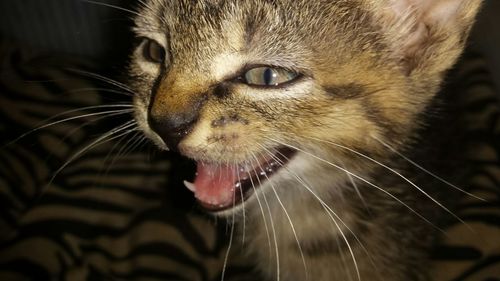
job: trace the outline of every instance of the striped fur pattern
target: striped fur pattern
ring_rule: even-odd
[[[140,150],[131,150],[140,142],[135,132],[93,148],[55,174],[74,154],[85,148],[122,120],[131,121],[129,112],[121,115],[112,114],[75,119],[42,129],[3,147],[0,154],[0,244],[0,280],[218,280],[225,246],[213,222],[191,212],[187,213],[171,207],[171,199],[165,187],[170,164],[162,158]],[[123,103],[114,93],[98,92],[99,84],[90,82],[81,74],[65,68],[69,61],[48,66],[46,60],[38,61],[17,51],[3,57],[0,104],[2,117],[1,130],[3,144],[45,123],[47,119],[62,113],[54,121],[92,113],[97,110],[73,110],[98,105]],[[73,61],[71,69],[86,70],[88,66]],[[111,107],[98,110],[121,110]],[[126,146],[128,151],[121,150]]]
[[[198,172],[192,183],[185,183],[202,207],[213,214],[236,223],[236,237],[245,237],[251,246],[247,248],[249,264],[255,264],[265,280],[291,281],[296,280],[359,280],[430,281],[428,254],[436,241],[439,228],[454,215],[454,206],[465,191],[446,183],[407,160],[412,159],[452,183],[462,183],[470,167],[463,158],[465,149],[460,115],[449,101],[454,99],[451,92],[437,95],[446,72],[461,54],[481,0],[401,0],[310,1],[306,0],[214,1],[174,1],[150,0],[143,2],[135,18],[134,35],[142,41],[131,55],[128,83],[137,94],[134,99],[136,120],[141,130],[163,150],[170,149],[196,162]]]
[[[126,113],[99,120],[100,116],[75,119],[42,129],[13,142],[8,142],[46,122],[46,119],[77,108],[126,102],[128,98],[120,98],[100,88],[110,88],[58,64],[53,65],[18,51],[8,53],[2,50],[0,92],[1,135],[3,144],[0,154],[0,280],[220,280],[228,239],[224,224],[218,226],[191,208],[176,208],[177,195],[172,198],[177,183],[176,178],[168,176],[166,171],[178,172],[171,163],[180,164],[172,155],[152,155],[148,149],[135,149],[119,150],[125,146],[138,146],[140,139],[133,139],[134,130],[124,139],[118,138],[91,149],[58,171],[75,154],[114,127],[130,120]],[[475,146],[469,158],[475,163],[475,169],[465,185],[470,186],[474,194],[488,200],[482,203],[467,197],[461,202],[458,213],[472,230],[460,223],[453,223],[448,230],[448,235],[435,254],[434,280],[467,281],[494,280],[500,276],[500,205],[500,117],[499,104],[482,60],[477,57],[467,57],[454,73],[455,78],[450,89],[461,103],[469,133],[466,140]],[[246,270],[244,264],[230,267],[225,280],[257,280],[254,274],[243,274]],[[69,112],[53,120],[59,120],[98,110]],[[233,246],[229,261],[236,261],[242,246]],[[89,69],[85,64],[73,61],[69,65],[71,69]]]

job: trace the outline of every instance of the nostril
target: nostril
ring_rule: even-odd
[[[199,118],[201,109],[208,99],[208,93],[194,94],[189,94],[185,91],[180,90],[170,89],[169,92],[158,91],[156,95],[151,100],[148,111],[148,122],[151,128],[165,143],[171,149],[177,150],[180,142],[189,134]],[[177,93],[176,96],[170,94]]]
[[[169,148],[173,149],[177,149],[178,144],[180,143],[185,136],[189,134],[197,120],[198,115],[192,114],[167,114],[159,116],[150,113],[148,120],[150,126],[163,140]]]

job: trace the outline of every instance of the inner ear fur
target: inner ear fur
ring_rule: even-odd
[[[471,28],[482,1],[478,0],[370,0],[372,4],[376,6],[375,10],[381,11],[380,16],[380,26],[384,29],[395,54],[401,61],[408,74],[421,72],[430,73],[442,73],[452,66],[462,51]]]

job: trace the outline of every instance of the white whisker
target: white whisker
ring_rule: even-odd
[[[256,197],[259,208],[260,209],[264,224],[264,225],[266,232],[268,244],[269,253],[269,257],[273,256],[272,255],[272,251],[271,238],[269,227],[268,224],[263,207],[259,194],[258,194],[256,189],[252,181],[252,185],[253,191]],[[239,174],[238,177],[239,179]]]
[[[279,281],[280,279],[280,261],[279,250],[277,240],[277,235],[274,223],[273,217],[269,203],[265,194],[266,193],[262,193],[263,195],[264,201],[268,210],[271,227],[275,247],[276,263],[276,275],[277,273],[276,280]],[[250,173],[248,173],[248,175],[254,190],[255,193],[257,191],[256,190],[254,182]],[[259,184],[260,187],[261,184],[260,180],[257,176],[257,180]],[[253,165],[253,161],[250,161],[251,165],[252,167]]]
[[[241,187],[241,186],[239,187],[242,204],[242,208],[243,222],[242,244],[243,245],[245,244],[246,226],[246,218],[245,203],[243,191]],[[234,171],[236,171],[236,174],[238,179],[238,183],[241,183],[238,166],[237,164],[233,164],[234,166],[233,172]]]
[[[354,177],[384,193],[395,200],[401,204],[417,216],[438,230],[445,235],[445,231],[440,228],[427,219],[401,200],[389,192],[378,186],[372,183],[366,179],[347,170],[339,166],[313,154],[299,148],[295,146],[283,143],[278,141],[271,138],[268,139],[277,143],[283,145],[301,152],[307,155],[320,161],[336,168]]]
[[[122,125],[117,127],[118,128],[113,129],[109,132],[98,138],[71,156],[60,168],[56,170],[48,184],[49,186],[58,174],[73,161],[83,154],[85,152],[91,149],[96,146],[110,141],[123,136],[138,129],[135,128],[128,130],[131,127],[136,126],[135,121],[129,121]],[[112,136],[119,133],[121,133],[116,136]],[[120,132],[127,130],[123,133]]]
[[[115,116],[126,114],[126,111],[125,113],[121,112],[116,112],[118,113],[111,113],[107,115],[97,117],[92,120],[84,122],[83,124],[77,126],[67,133],[59,140],[60,142],[61,143],[74,134],[78,131],[82,129],[83,127],[88,126],[93,123],[99,122],[101,120],[109,118]]]
[[[289,170],[279,158],[273,155],[269,150],[262,146],[261,147],[269,153],[270,153],[273,158],[290,174],[300,183],[316,198],[327,212],[331,212],[346,228],[350,232],[366,254],[369,258],[371,263],[374,267],[376,269],[375,263],[372,256],[358,237],[351,229],[333,210],[329,205],[324,202],[303,179],[298,175],[294,172]],[[282,152],[277,151],[283,158],[288,160],[290,159],[281,153]],[[347,175],[352,178],[352,176],[348,173]],[[353,255],[354,260],[356,266],[357,265]],[[360,275],[358,271],[358,279]],[[339,253],[343,256],[342,252]],[[377,270],[377,274],[381,274],[378,272]],[[348,273],[350,277],[350,273],[348,272]],[[352,277],[349,278],[352,279]]]
[[[2,149],[7,146],[11,145],[20,140],[40,130],[53,126],[66,122],[78,119],[103,115],[108,115],[112,116],[116,115],[129,113],[133,112],[133,109],[122,109],[120,110],[112,110],[94,113],[90,113],[76,116],[70,117],[60,120],[55,121],[47,124],[41,125],[19,136],[13,140],[3,145],[2,144]],[[51,117],[41,122],[42,124],[61,116],[64,115],[84,110],[105,108],[122,107],[132,107],[127,105],[104,105],[100,106],[95,106],[85,107],[64,112]]]
[[[269,180],[269,178],[267,174],[259,162],[258,159],[254,153],[252,153],[253,158],[255,159],[258,164],[259,168],[261,171],[265,176],[267,181],[269,182],[277,200],[286,216],[291,228],[293,234],[297,244],[301,257],[303,263],[306,280],[309,280],[309,275],[307,265],[303,251],[294,225],[288,212],[285,207],[276,190],[274,186]],[[254,174],[258,177],[260,177],[259,176],[256,170]],[[271,156],[272,158],[272,154],[268,152]]]
[[[124,156],[125,155],[132,152],[133,151],[137,150],[146,140],[146,138],[142,133],[142,131],[139,131],[138,134],[137,134],[132,137],[137,138],[137,141],[134,142],[129,149],[124,152]]]
[[[110,4],[97,1],[87,0],[79,0],[85,2],[92,4],[95,4],[101,6],[112,8],[117,10],[124,11],[131,14],[139,17],[143,17],[144,16],[132,10],[122,7],[115,5]]]
[[[463,220],[450,210],[441,203],[435,199],[424,190],[399,172],[388,166],[364,154],[345,146],[328,141],[314,138],[310,138],[319,141],[341,148],[349,151],[374,163],[388,170],[396,175],[402,179],[415,188],[436,204],[463,224],[467,224]]]
[[[83,70],[72,68],[65,68],[69,71],[71,71],[82,75],[90,78],[94,78],[100,81],[105,82],[109,84],[117,87],[133,95],[137,95],[136,94],[131,88],[124,84],[115,80],[96,73],[91,72]]]
[[[354,255],[354,252],[347,238],[338,224],[338,223],[332,215],[333,214],[351,233],[355,238],[360,245],[364,248],[364,247],[360,241],[354,233],[332,209],[312,190],[300,177],[286,167],[281,167],[294,176],[306,189],[309,192],[317,199],[325,210],[327,214],[331,219],[334,223],[336,227],[339,231],[349,250],[358,277],[358,281],[361,281],[361,277],[357,261]],[[282,163],[281,161],[274,156],[275,160]]]
[[[141,131],[137,131],[133,136],[126,141],[124,145],[120,148],[116,154],[114,154],[113,158],[110,163],[109,163],[105,173],[104,174],[108,173],[110,169],[117,160],[117,159],[123,155],[124,156],[129,152],[127,151],[131,148],[126,148],[131,145],[132,149],[141,138],[137,137],[142,134]],[[103,163],[107,162],[110,156],[115,150],[118,146],[120,146],[123,140],[122,138],[121,140],[116,143],[110,150],[110,151],[104,160]]]
[[[388,144],[379,139],[375,137],[373,137],[374,139],[378,141],[383,145],[411,164],[433,177],[440,181],[457,190],[469,196],[485,202],[488,201],[484,199],[464,190],[439,176],[426,169],[402,154]]]
[[[100,92],[111,93],[115,94],[129,96],[127,97],[132,97],[133,95],[129,92],[124,92],[122,91],[105,88],[96,88],[90,87],[88,88],[79,88],[74,90],[66,91],[69,93],[75,93],[92,92],[96,92],[96,91]]]
[[[346,173],[352,186],[355,191],[357,195],[360,199],[363,205],[367,211],[368,212],[370,212],[370,209],[359,189],[354,179],[351,174],[347,173]],[[346,169],[344,165],[341,166],[345,169]]]
[[[224,281],[225,275],[226,273],[228,260],[230,252],[232,246],[234,233],[235,223],[235,212],[233,212],[232,215],[232,219],[230,236],[228,248],[227,248],[224,260],[223,267],[221,275],[221,281]],[[233,208],[235,204],[235,199],[233,197]]]

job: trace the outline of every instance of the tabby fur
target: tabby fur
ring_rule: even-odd
[[[398,151],[419,163],[428,163],[427,169],[458,182],[464,173],[460,159],[455,159],[460,147],[460,134],[449,120],[441,110],[441,99],[436,96],[447,71],[460,56],[481,0],[418,1],[412,0],[298,1],[151,0],[143,2],[135,20],[137,37],[156,41],[165,49],[165,59],[159,64],[144,59],[145,40],[139,45],[131,58],[129,83],[137,94],[135,98],[136,119],[142,129],[160,148],[178,150],[180,154],[199,162],[238,164],[275,151],[284,145],[299,151],[288,164],[260,186],[252,197],[243,203],[218,215],[238,221],[240,237],[245,237],[245,250],[264,278],[274,280],[428,280],[428,255],[443,222],[455,218],[448,211],[455,199],[462,193],[419,169],[401,157]],[[283,87],[267,88],[250,87],[237,79],[245,70],[258,64],[289,69],[300,74],[302,78]],[[183,132],[167,132],[160,124],[183,123]]]

